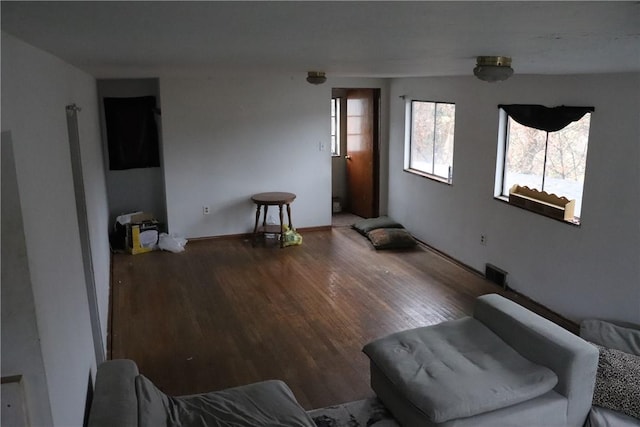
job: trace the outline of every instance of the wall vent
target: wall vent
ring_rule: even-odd
[[[489,263],[485,264],[485,277],[490,281],[500,286],[505,289],[507,288],[507,272]]]

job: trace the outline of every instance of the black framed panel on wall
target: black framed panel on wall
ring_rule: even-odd
[[[109,161],[109,170],[121,170],[139,168],[159,167],[160,163],[158,131],[155,116],[157,109],[155,96],[144,96],[142,97],[129,97],[125,98],[105,97],[104,103]]]

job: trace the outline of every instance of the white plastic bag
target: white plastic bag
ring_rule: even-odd
[[[185,238],[165,233],[161,233],[159,237],[159,241],[158,245],[161,250],[169,251],[175,253],[183,252],[185,250],[184,247],[188,241]]]

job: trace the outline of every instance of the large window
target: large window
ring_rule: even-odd
[[[450,183],[452,183],[454,138],[455,118],[455,104],[447,103],[410,100],[407,104],[407,132],[406,141],[405,170]]]
[[[337,97],[331,98],[331,152],[333,156],[340,156],[340,108],[341,98]]]
[[[579,222],[582,205],[582,198],[591,114],[592,108],[586,107],[559,107],[555,109],[538,106],[501,106],[500,150],[503,154],[502,169],[497,175],[502,179],[499,196],[508,197],[510,188],[516,184],[552,194],[575,201],[575,222]],[[538,113],[543,113],[550,117],[560,109],[574,109],[565,114],[564,120],[554,119],[552,125],[544,121],[540,122],[530,119]],[[527,112],[526,107],[531,107]]]

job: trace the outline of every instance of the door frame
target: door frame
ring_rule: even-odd
[[[332,98],[339,97],[344,98],[341,104],[340,155],[332,159],[332,182],[335,178],[335,175],[340,175],[344,181],[337,186],[343,188],[342,192],[338,195],[343,201],[343,211],[351,212],[351,198],[348,187],[345,156],[347,152],[347,114],[346,101],[348,90],[371,90],[373,93],[373,108],[372,147],[371,145],[373,162],[372,169],[372,216],[375,217],[379,216],[380,210],[380,177],[381,173],[380,156],[380,149],[381,143],[380,139],[381,129],[381,88],[367,87],[337,87],[332,89]],[[332,190],[332,198],[337,195]],[[335,184],[331,187],[335,190],[336,186]],[[337,172],[335,168],[339,168]]]

